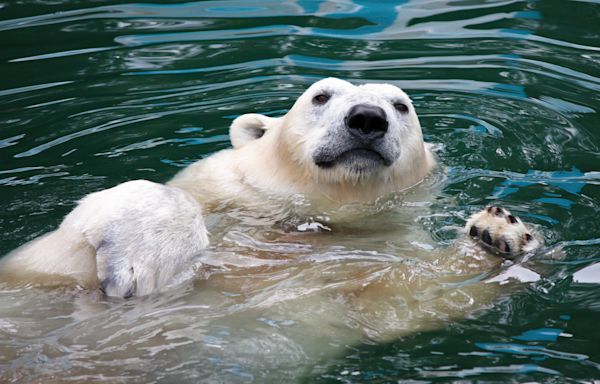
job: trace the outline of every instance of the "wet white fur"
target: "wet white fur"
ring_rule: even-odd
[[[189,268],[191,258],[209,244],[201,210],[209,211],[226,203],[241,205],[263,201],[268,197],[286,197],[301,193],[315,205],[338,206],[345,203],[371,201],[381,196],[410,187],[420,182],[434,167],[435,161],[423,139],[417,115],[407,95],[397,87],[386,84],[371,84],[356,86],[342,80],[330,78],[314,83],[296,102],[286,115],[276,118],[254,114],[244,115],[235,120],[231,127],[232,149],[223,150],[193,164],[179,173],[166,186],[142,180],[128,182],[84,197],[57,229],[17,249],[3,259],[0,268],[2,279],[43,284],[77,283],[87,288],[103,287],[107,294],[117,296],[142,295],[165,288],[174,275]],[[357,173],[342,167],[323,169],[316,166],[312,158],[316,150],[330,144],[331,132],[342,129],[345,117],[352,106],[358,103],[376,105],[384,110],[389,121],[386,146],[400,155],[390,166],[382,166],[368,173]],[[326,108],[318,108],[311,100],[323,91],[331,95]],[[408,106],[408,113],[399,113],[392,105],[399,101]]]
[[[336,205],[359,201],[370,201],[395,191],[403,190],[420,182],[435,167],[435,160],[423,138],[419,120],[408,96],[397,87],[387,84],[369,84],[356,86],[340,79],[328,78],[315,83],[305,91],[286,115],[278,118],[273,118],[255,114],[241,116],[232,123],[231,132],[234,149],[221,151],[206,159],[193,164],[178,174],[169,184],[184,189],[198,199],[202,204],[224,199],[255,198],[254,193],[287,196],[294,194],[302,194],[314,200],[327,201]],[[354,173],[342,167],[321,170],[313,161],[314,152],[330,140],[329,133],[342,127],[348,111],[356,104],[369,104],[381,107],[386,113],[389,123],[387,138],[400,148],[400,155],[392,165],[367,174]],[[312,99],[323,91],[332,95],[324,110],[313,105]],[[400,101],[409,107],[409,113],[402,114],[393,109],[393,103]],[[258,140],[251,140],[256,129],[264,129],[266,133]]]
[[[257,114],[244,114],[233,121],[230,127],[229,132],[230,140],[234,148],[239,148],[247,143],[255,140],[263,136],[266,130],[278,122],[279,119]]]
[[[106,294],[124,297],[131,288],[138,295],[143,295],[166,287],[174,275],[209,243],[200,207],[187,193],[175,188],[143,180],[137,180],[124,183],[112,188],[91,194],[83,198],[72,212],[68,214],[57,229],[24,245],[5,258],[0,266],[3,279],[25,280],[46,285],[66,284],[75,282],[84,287],[95,288],[109,277]]]

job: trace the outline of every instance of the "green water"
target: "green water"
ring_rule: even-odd
[[[491,203],[504,205],[538,228],[547,242],[535,261],[544,271],[542,278],[498,299],[492,307],[462,321],[447,322],[441,330],[416,333],[387,344],[362,343],[306,372],[306,382],[525,382],[585,382],[600,378],[600,285],[575,283],[572,274],[600,260],[600,8],[598,1],[541,0],[537,1],[272,1],[144,2],[19,0],[0,3],[0,255],[55,227],[81,196],[137,177],[164,183],[187,164],[229,146],[227,128],[233,117],[252,111],[276,116],[286,111],[307,86],[321,77],[333,76],[356,82],[390,82],[403,88],[414,101],[427,141],[439,144],[438,155],[446,174],[442,193],[432,202],[432,212],[420,221],[442,245],[452,240],[467,213]],[[136,355],[135,343],[120,355],[96,343],[98,355],[79,360],[76,353],[95,352],[72,332],[99,324],[87,319],[36,329],[37,315],[58,323],[66,315],[52,306],[68,300],[63,293],[30,290],[38,293],[2,290],[2,298],[38,296],[18,313],[0,311],[0,341],[5,347],[0,354],[0,379],[19,382],[67,380],[74,366],[80,370],[74,381],[142,382],[175,380],[154,371],[177,372],[190,381],[230,381],[253,381],[238,367],[215,360],[190,359],[185,353]],[[131,305],[119,303],[97,316],[106,322],[131,315]],[[168,298],[157,298],[152,305],[157,312],[174,304]],[[132,335],[140,331],[129,323]]]

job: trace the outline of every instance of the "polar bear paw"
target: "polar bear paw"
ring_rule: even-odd
[[[470,237],[478,241],[487,249],[499,254],[504,257],[511,259],[521,254],[531,252],[540,247],[540,242],[535,233],[522,222],[518,217],[513,215],[506,209],[494,206],[490,206],[485,209],[472,215],[467,222],[466,226],[466,230]]]

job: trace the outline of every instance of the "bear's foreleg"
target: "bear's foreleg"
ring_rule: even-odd
[[[14,280],[19,278],[30,283],[44,285],[49,281],[55,284],[65,281],[74,281],[86,288],[99,288],[109,296],[127,297],[147,294],[165,289],[176,275],[190,268],[193,257],[208,245],[208,238],[199,204],[185,192],[175,187],[167,186],[143,180],[134,180],[84,197],[73,211],[66,216],[58,229],[21,247],[9,254],[3,262],[2,271]]]

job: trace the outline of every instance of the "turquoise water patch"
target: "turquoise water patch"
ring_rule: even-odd
[[[561,171],[547,172],[531,170],[524,175],[517,176],[516,178],[504,180],[500,186],[495,187],[493,194],[494,198],[500,199],[504,199],[511,195],[520,191],[521,189],[535,185],[548,185],[573,195],[578,195],[586,184],[586,175],[578,169],[574,167],[571,171]],[[550,204],[558,206],[569,210],[575,201],[568,196],[564,197],[557,193],[544,191],[543,196],[533,200],[545,204]]]
[[[426,197],[408,192],[352,224],[368,228],[344,228],[343,236],[320,238],[281,229],[324,220],[322,211],[298,217],[291,213],[306,203],[300,196],[290,196],[291,210],[260,215],[234,208],[206,219],[221,232],[211,234],[212,241],[229,232],[242,234],[247,244],[232,235],[198,258],[193,279],[187,287],[136,301],[104,300],[87,291],[41,290],[0,286],[0,381],[151,382],[197,383],[204,382],[408,383],[415,382],[591,382],[599,377],[600,352],[597,325],[600,321],[598,271],[600,192],[600,4],[596,1],[289,1],[251,0],[171,1],[97,0],[90,2],[21,0],[0,2],[0,257],[31,239],[54,229],[83,196],[136,178],[165,183],[184,167],[229,147],[228,128],[234,118],[249,112],[281,117],[312,82],[332,75],[358,83],[389,83],[401,87],[412,100],[427,141],[435,144],[439,165]],[[446,288],[459,289],[453,298],[435,306],[441,291],[418,280],[423,257],[406,258],[415,249],[433,260],[462,236],[466,217],[490,204],[507,207],[544,237],[544,246],[520,267],[539,273],[539,281],[486,287],[471,296],[462,294],[484,277],[500,275],[505,267],[479,273]],[[357,292],[384,280],[407,282],[406,301],[383,292],[363,301],[355,291],[340,293],[335,288],[349,278]],[[421,320],[422,330],[407,329],[415,303],[432,310]],[[377,237],[411,228],[428,239],[394,236],[382,242]],[[359,316],[364,306],[383,303],[371,319]],[[351,342],[336,337],[342,330],[363,332]],[[264,261],[276,254],[278,265],[290,265],[281,273]],[[406,259],[406,274],[385,275]],[[312,306],[297,304],[293,295],[313,297]],[[302,291],[310,283],[320,294]],[[434,273],[450,272],[432,264]],[[313,332],[298,332],[309,323]],[[417,220],[404,221],[418,210]],[[347,304],[353,311],[335,311]],[[490,291],[489,303],[479,301]],[[306,245],[298,259],[298,245]]]
[[[539,346],[535,346],[511,343],[476,343],[476,346],[487,351],[498,353],[503,353],[515,355],[528,356],[539,358],[549,358],[563,360],[567,360],[583,362],[600,368],[600,365],[593,362],[589,361],[589,356],[582,354],[563,352]]]
[[[541,329],[530,330],[525,332],[518,336],[513,336],[514,339],[525,341],[556,341],[561,334],[563,333],[563,329],[551,328],[539,328]]]

